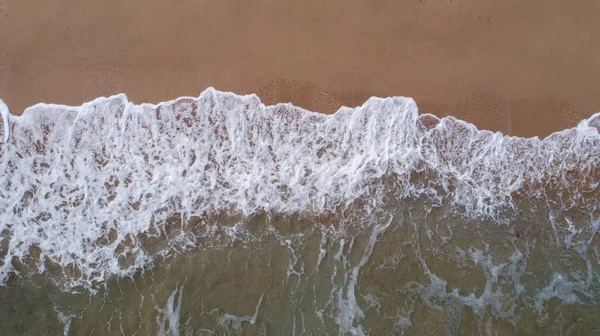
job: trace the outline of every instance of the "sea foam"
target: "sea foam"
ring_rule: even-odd
[[[551,191],[563,210],[578,206],[595,212],[598,204],[597,188],[600,181],[600,113],[582,121],[577,127],[552,134],[544,139],[515,137],[478,129],[473,125],[452,117],[438,118],[432,115],[419,115],[417,106],[410,97],[370,98],[362,107],[341,109],[331,116],[315,113],[287,104],[264,106],[256,95],[241,96],[208,88],[197,98],[187,97],[156,105],[130,103],[124,94],[94,100],[79,107],[39,104],[29,108],[20,116],[12,116],[4,103],[0,104],[3,127],[0,148],[0,229],[6,248],[1,254],[0,283],[5,282],[9,274],[16,271],[15,261],[32,258],[39,272],[46,270],[47,261],[64,268],[76,267],[85,281],[101,281],[110,275],[127,275],[145,266],[153,258],[139,243],[138,235],[150,232],[174,213],[187,217],[202,216],[209,212],[232,211],[248,215],[261,211],[283,213],[333,211],[363,197],[384,197],[375,190],[392,178],[396,197],[421,197],[448,202],[465,216],[501,221],[501,210],[515,208],[515,197],[546,197]],[[134,263],[125,266],[119,263],[118,256],[134,256]],[[588,239],[594,227],[576,232]],[[557,232],[569,229],[556,227]]]

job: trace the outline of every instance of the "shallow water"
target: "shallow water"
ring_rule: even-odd
[[[575,335],[599,333],[600,263],[598,194],[600,141],[598,115],[543,140],[509,137],[484,131],[454,119],[418,115],[415,103],[408,98],[371,99],[360,108],[340,110],[335,116],[323,116],[288,105],[264,107],[256,96],[238,96],[209,89],[198,98],[187,98],[157,106],[134,106],[122,96],[100,99],[78,108],[37,104],[18,118],[4,112],[6,142],[1,144],[0,221],[2,232],[2,287],[0,291],[0,327],[11,334],[128,335],[296,334],[301,335],[340,334],[456,335],[553,334]]]

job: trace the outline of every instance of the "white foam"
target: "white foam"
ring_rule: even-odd
[[[257,304],[255,307],[255,311],[253,315],[244,316],[240,316],[232,314],[226,313],[219,317],[218,320],[219,325],[223,326],[227,328],[231,327],[237,330],[241,328],[243,322],[247,322],[251,324],[251,325],[255,325],[257,320],[260,307],[263,299],[264,293],[261,295]]]
[[[33,245],[41,249],[40,260],[48,259],[62,266],[77,265],[87,280],[102,280],[113,274],[126,275],[142,267],[150,260],[135,237],[176,212],[188,217],[234,208],[247,215],[262,210],[286,213],[306,211],[320,212],[348,204],[357,198],[372,193],[383,177],[392,175],[398,183],[396,190],[398,197],[419,196],[447,200],[467,216],[497,218],[498,210],[513,207],[513,195],[538,196],[547,188],[563,191],[568,197],[564,206],[598,206],[595,199],[586,199],[583,194],[599,186],[600,140],[597,127],[600,114],[580,123],[578,127],[553,134],[545,139],[512,137],[486,131],[451,117],[440,119],[430,115],[419,116],[415,102],[409,98],[372,98],[356,109],[343,108],[333,115],[318,114],[286,104],[265,107],[255,95],[241,96],[209,88],[198,98],[184,98],[156,105],[133,105],[124,94],[95,100],[79,107],[39,104],[27,109],[21,117],[11,116],[5,105],[1,106],[6,146],[0,146],[0,231],[10,232],[10,244],[0,271],[0,283],[13,271],[12,257],[24,260]],[[430,177],[429,183],[411,182],[412,174],[424,174]],[[134,262],[126,266],[118,264],[119,255],[133,256]],[[37,265],[43,271],[44,262]]]
[[[10,112],[7,105],[6,105],[2,99],[0,99],[0,114],[2,117],[3,128],[2,131],[3,131],[2,136],[4,142],[7,142],[10,136],[10,127],[9,120]]]
[[[392,222],[393,216],[387,222],[374,227],[373,231],[369,239],[368,245],[359,263],[351,269],[349,280],[344,273],[345,282],[345,286],[333,286],[331,296],[333,298],[337,296],[337,301],[338,313],[335,320],[338,325],[339,334],[366,335],[367,333],[361,325],[360,321],[365,318],[365,313],[360,307],[356,298],[359,272],[364,265],[369,261],[376,243],[380,235],[385,232]],[[343,251],[343,240],[340,243],[340,251]],[[375,302],[374,298],[370,298]]]
[[[76,317],[77,319],[77,316],[71,314],[67,315],[59,311],[57,311],[57,318],[64,327],[63,330],[63,334],[64,336],[68,336],[70,334],[70,330],[71,324]]]
[[[182,285],[180,289],[176,287],[170,296],[164,309],[158,309],[160,314],[157,318],[157,322],[159,326],[158,336],[178,336],[180,329],[180,314],[183,295],[184,285]]]

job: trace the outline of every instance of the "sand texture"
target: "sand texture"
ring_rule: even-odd
[[[208,86],[240,94],[257,92],[267,104],[290,102],[310,110],[332,113],[342,105],[359,106],[370,96],[413,96],[419,105],[421,113],[450,114],[484,128],[522,136],[545,135],[570,126],[600,110],[600,44],[598,40],[600,3],[594,0],[494,1],[386,1],[198,1],[126,0],[82,1],[0,0],[0,95],[16,115],[37,102],[79,105],[94,98],[124,92],[135,103],[165,101],[181,96],[197,96]]]

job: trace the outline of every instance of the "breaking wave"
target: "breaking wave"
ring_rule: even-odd
[[[415,102],[408,97],[372,98],[359,108],[342,108],[333,115],[318,114],[287,104],[264,106],[256,95],[241,96],[209,89],[196,98],[182,98],[157,105],[130,103],[124,94],[94,100],[79,107],[39,104],[27,109],[20,117],[11,115],[4,104],[0,107],[3,117],[0,140],[0,225],[2,234],[0,282],[4,283],[10,275],[31,270],[40,273],[57,268],[71,275],[72,284],[99,284],[112,275],[127,276],[152,264],[153,255],[190,243],[189,235],[178,235],[156,250],[147,249],[145,241],[166,235],[170,223],[198,220],[223,212],[247,217],[260,212],[284,214],[300,213],[317,215],[357,206],[357,202],[377,204],[386,198],[407,199],[427,198],[433,207],[443,204],[461,217],[486,220],[492,225],[507,225],[520,199],[538,199],[548,204],[556,243],[586,254],[597,230],[598,187],[600,180],[600,113],[582,121],[577,127],[555,133],[543,139],[514,137],[477,129],[474,125],[450,117],[438,118],[429,114],[419,115]],[[578,227],[554,219],[571,208],[584,209],[591,217]]]

